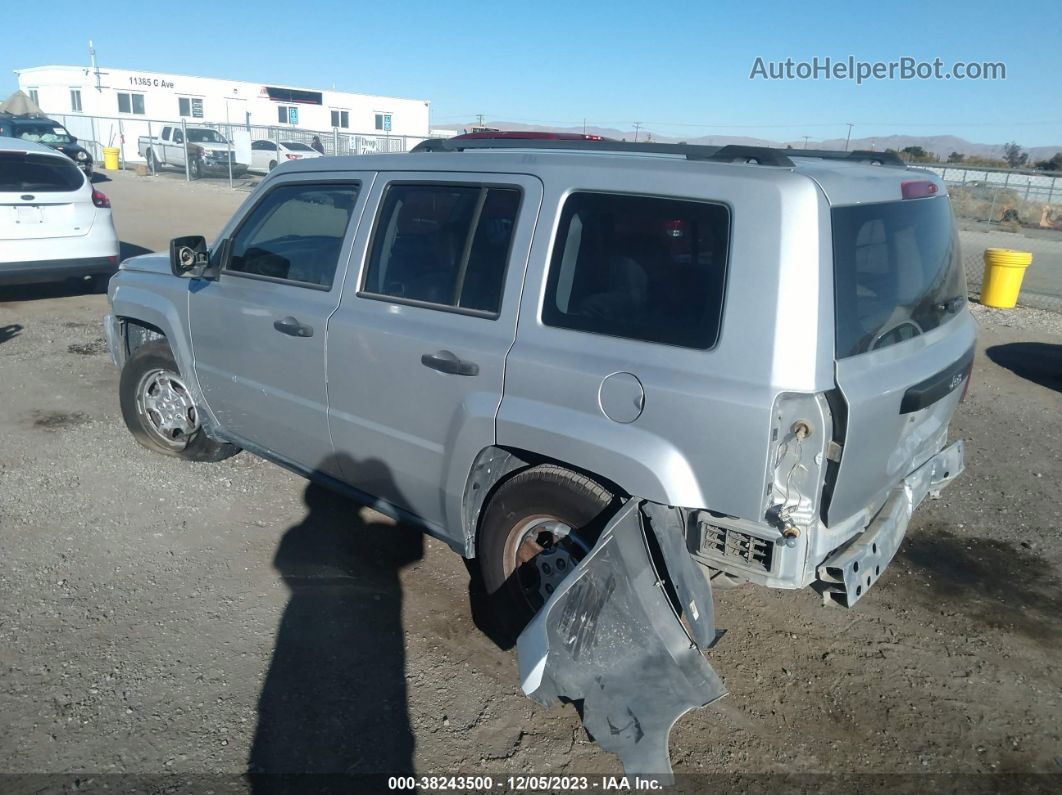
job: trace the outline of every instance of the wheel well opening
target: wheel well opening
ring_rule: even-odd
[[[140,347],[147,343],[166,339],[165,334],[157,327],[149,323],[132,318],[123,318],[120,319],[123,325],[127,356],[132,354]]]

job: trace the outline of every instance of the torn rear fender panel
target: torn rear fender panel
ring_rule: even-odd
[[[710,586],[689,555],[684,542],[685,522],[678,511],[632,498],[620,509],[589,553],[543,607],[517,640],[522,690],[535,701],[549,706],[561,698],[583,701],[583,724],[603,749],[619,755],[627,774],[654,778],[666,784],[673,779],[667,742],[672,725],[688,710],[711,703],[725,694],[724,686],[698,647],[708,647],[716,636]]]

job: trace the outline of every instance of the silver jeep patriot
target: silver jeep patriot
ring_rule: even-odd
[[[949,201],[942,181],[887,154],[585,141],[473,140],[427,141],[411,154],[292,160],[265,178],[209,248],[202,237],[175,238],[169,252],[126,259],[110,284],[106,333],[120,376],[121,411],[133,436],[148,449],[194,461],[217,461],[245,449],[424,528],[477,565],[500,624],[516,640],[522,688],[537,701],[582,700],[585,727],[633,773],[669,777],[668,732],[678,717],[726,692],[705,654],[717,639],[711,589],[745,581],[772,588],[817,588],[826,601],[850,607],[867,593],[891,560],[919,503],[962,473],[963,442],[948,443],[948,425],[969,381],[975,336]]]

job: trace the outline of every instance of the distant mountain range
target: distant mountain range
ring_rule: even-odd
[[[879,150],[893,149],[898,151],[911,146],[919,146],[945,160],[952,151],[965,155],[1002,159],[1004,143],[993,144],[975,143],[956,136],[928,136],[892,135],[888,136],[853,138],[849,143],[849,149]],[[655,141],[665,143],[685,142],[690,144],[723,145],[732,144],[777,147],[783,148],[790,144],[794,149],[805,148],[805,141],[779,141],[753,137],[716,135],[683,138],[656,134],[651,130],[642,129],[638,134],[640,140],[645,140],[648,134]],[[483,126],[506,130],[522,130],[581,133],[585,130],[581,127],[559,127],[500,121],[487,121]],[[585,133],[619,139],[634,140],[635,131],[604,127],[586,126]],[[1022,148],[1029,153],[1029,163],[1048,159],[1062,150],[1062,145]],[[835,150],[845,149],[845,138],[835,138],[822,140],[807,140],[807,148]],[[435,125],[437,129],[469,130],[477,124],[471,123],[463,125]]]

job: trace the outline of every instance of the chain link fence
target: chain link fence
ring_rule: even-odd
[[[965,166],[911,164],[935,173],[946,182],[957,221],[966,274],[972,296],[979,296],[984,273],[983,252],[988,248],[1002,248],[1028,251],[1033,254],[1033,262],[1026,272],[1019,300],[1020,305],[1062,312],[1062,173],[982,168]]]
[[[359,132],[338,128],[319,130],[281,125],[256,125],[205,121],[188,117],[180,119],[152,119],[141,116],[102,117],[79,114],[50,114],[49,117],[63,124],[91,154],[98,168],[102,165],[104,147],[118,147],[121,168],[146,162],[139,144],[141,137],[152,138],[160,135],[164,127],[186,128],[190,127],[215,129],[238,151],[234,142],[241,133],[246,133],[251,141],[268,140],[275,143],[296,142],[311,146],[317,138],[326,155],[354,155],[407,152],[426,138],[422,136],[394,135],[384,131]],[[230,156],[238,165],[249,166],[237,157]],[[236,188],[247,188],[247,182],[231,185]]]

